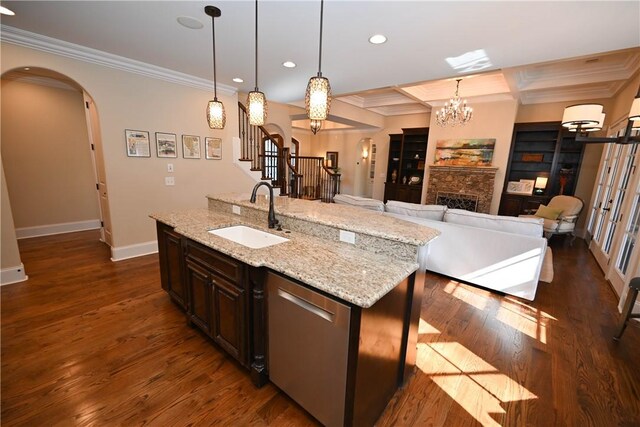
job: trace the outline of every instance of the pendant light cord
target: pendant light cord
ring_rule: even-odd
[[[216,73],[216,61],[215,40],[215,18],[216,17],[212,16],[212,31],[213,47],[212,52],[213,50],[213,69],[214,97],[214,101],[217,101],[217,94]]]
[[[258,91],[258,0],[256,0],[255,3],[255,91]]]
[[[322,43],[323,23],[323,6],[324,0],[321,0],[321,6],[320,27],[320,31],[319,52],[319,65],[318,76],[321,77],[322,75],[321,71],[322,51]]]

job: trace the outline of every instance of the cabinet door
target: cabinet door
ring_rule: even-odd
[[[163,289],[168,292],[172,299],[186,311],[188,303],[188,296],[183,277],[183,253],[181,236],[173,231],[173,229],[163,224],[158,223],[158,235],[161,278],[161,284]]]
[[[212,290],[210,274],[198,265],[187,259],[186,264],[186,283],[188,287],[190,300],[188,313],[192,322],[206,333],[211,336],[211,324]]]
[[[503,194],[500,204],[499,211],[499,215],[513,216],[517,216],[521,213],[522,207],[522,199],[518,197],[512,196],[506,195],[508,194]]]
[[[246,316],[245,301],[246,295],[244,289],[240,288],[229,282],[217,276],[213,276],[213,317],[212,321],[213,329],[213,339],[230,354],[240,361],[241,363],[246,364],[246,355],[247,339],[245,335],[245,329],[247,322]]]

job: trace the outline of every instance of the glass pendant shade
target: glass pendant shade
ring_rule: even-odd
[[[226,115],[223,103],[217,100],[217,98],[208,102],[207,111],[207,118],[210,129],[224,129],[226,122]]]
[[[640,97],[636,97],[633,102],[630,111],[628,119],[632,121],[640,121]]]
[[[310,120],[310,128],[313,134],[315,135],[321,129],[322,125],[322,120],[318,120],[312,119],[314,120]]]
[[[326,120],[329,112],[331,100],[331,87],[328,79],[319,75],[314,77],[310,78],[305,95],[305,105],[307,114],[310,120]]]
[[[267,105],[266,98],[263,92],[257,91],[251,91],[248,95],[247,101],[249,117],[249,123],[252,125],[260,126],[264,125],[266,119],[267,113]]]

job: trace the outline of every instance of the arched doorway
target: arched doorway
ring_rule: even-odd
[[[101,229],[101,239],[109,245],[111,236],[109,223],[108,204],[97,111],[92,99],[77,82],[64,75],[48,69],[31,67],[24,67],[5,72],[2,76],[2,158],[10,204],[9,208],[13,215],[15,231],[17,239],[91,229]]]

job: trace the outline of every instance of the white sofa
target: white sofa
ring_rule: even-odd
[[[551,252],[543,235],[543,219],[520,218],[483,214],[433,205],[420,205],[394,201],[390,201],[385,205],[381,201],[342,195],[336,195],[335,202],[379,211],[384,210],[385,214],[439,230],[442,234],[428,245],[420,257],[428,271],[445,275],[466,282],[529,300],[534,300],[539,280],[551,281],[553,274]]]

